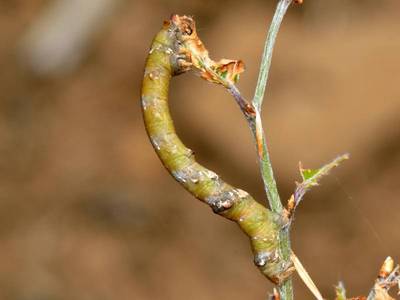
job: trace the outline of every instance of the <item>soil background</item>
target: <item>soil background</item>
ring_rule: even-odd
[[[171,13],[194,15],[201,36],[213,58],[243,58],[247,68],[239,83],[242,93],[250,99],[254,89],[267,26],[276,1],[187,1],[175,0],[121,1],[109,8],[102,19],[62,64],[48,68],[58,52],[66,49],[80,19],[89,18],[79,9],[65,20],[62,34],[51,36],[52,26],[45,26],[37,39],[27,38],[55,1],[35,0],[0,1],[0,300],[58,300],[207,299],[265,299],[273,287],[253,265],[248,241],[235,225],[217,216],[181,188],[166,172],[153,151],[144,130],[139,101],[144,62],[153,36]],[[334,298],[334,284],[343,279],[350,296],[366,294],[372,285],[382,261],[389,255],[400,262],[400,121],[400,2],[396,0],[347,0],[325,1],[306,0],[304,5],[291,7],[278,38],[263,113],[274,168],[282,198],[287,200],[299,179],[297,166],[300,160],[307,167],[318,167],[341,153],[349,152],[352,158],[322,181],[321,186],[308,193],[297,212],[292,234],[293,248],[326,298]],[[171,108],[178,132],[200,161],[232,184],[249,192],[265,204],[265,198],[249,129],[234,101],[221,87],[211,85],[190,73],[175,78],[171,87]],[[53,50],[35,56],[37,41],[47,34]],[[312,295],[295,276],[296,299],[311,299]]]

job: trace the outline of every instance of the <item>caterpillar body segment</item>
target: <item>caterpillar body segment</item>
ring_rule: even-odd
[[[244,233],[250,238],[255,264],[266,277],[277,284],[281,284],[294,270],[292,263],[282,260],[278,252],[279,232],[282,228],[281,217],[275,214],[254,200],[247,192],[233,187],[226,183],[215,173],[196,162],[193,152],[183,144],[177,135],[171,117],[168,104],[168,95],[170,79],[175,75],[188,71],[193,64],[192,55],[185,46],[185,42],[192,35],[196,33],[193,18],[184,16],[173,15],[169,21],[164,22],[164,26],[154,39],[147,58],[142,86],[141,101],[145,125],[148,135],[155,150],[163,164],[172,176],[187,190],[199,200],[209,205],[214,212],[237,223]]]

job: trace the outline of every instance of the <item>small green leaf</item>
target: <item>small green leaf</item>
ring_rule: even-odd
[[[300,171],[303,181],[307,180],[311,178],[317,174],[319,170],[320,169],[304,169],[300,168]]]
[[[344,160],[349,159],[349,154],[345,154],[338,157],[329,163],[325,165],[319,169],[303,169],[301,163],[299,164],[299,168],[301,176],[303,180],[303,182],[299,185],[302,185],[304,189],[308,189],[310,187],[318,185],[318,181],[324,176],[328,174],[330,170],[337,166]]]

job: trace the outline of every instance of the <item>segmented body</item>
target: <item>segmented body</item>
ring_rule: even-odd
[[[280,260],[277,250],[279,231],[281,226],[279,217],[253,199],[247,192],[231,186],[223,181],[217,174],[197,163],[192,151],[185,146],[176,134],[169,110],[168,101],[168,94],[170,79],[176,74],[181,73],[187,70],[187,63],[180,58],[180,40],[185,31],[180,24],[174,22],[183,18],[191,19],[187,17],[181,17],[174,15],[170,21],[164,23],[162,30],[155,37],[147,58],[142,88],[141,100],[146,130],[153,146],[159,157],[169,172],[181,185],[198,199],[206,203],[218,214],[237,223],[244,233],[249,236],[254,256],[254,262],[265,276],[275,283],[280,283],[292,273],[293,269],[291,263]]]

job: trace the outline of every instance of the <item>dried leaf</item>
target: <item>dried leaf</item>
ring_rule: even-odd
[[[389,292],[380,286],[381,285],[376,284],[374,287],[373,292],[368,296],[368,300],[395,300],[395,299],[391,297],[388,293]],[[373,294],[373,295],[370,299],[371,294]]]
[[[385,260],[379,272],[379,277],[382,278],[387,278],[392,271],[393,271],[394,267],[394,261],[389,255]]]
[[[336,288],[336,300],[396,300],[390,296],[388,292],[394,286],[400,286],[400,272],[399,274],[400,266],[398,265],[394,266],[394,262],[391,257],[387,257],[380,269],[379,274],[376,280],[374,285],[369,294],[368,297],[362,296],[355,297],[347,299],[345,290],[343,285],[341,282]]]
[[[211,59],[208,52],[203,43],[198,36],[196,29],[194,20],[187,16],[181,16],[175,15],[171,18],[173,22],[179,26],[180,31],[184,33],[182,37],[182,47],[185,55],[190,57],[193,67],[199,71],[202,78],[210,82],[220,84],[226,87],[230,86],[237,82],[240,74],[245,70],[244,63],[240,60],[221,59],[220,61],[216,62]]]
[[[300,261],[294,253],[292,251],[291,255],[291,259],[300,277],[315,297],[318,300],[323,300],[323,298],[321,294],[308,273],[303,266]]]
[[[400,266],[398,265],[395,266],[393,260],[390,256],[385,259],[383,264],[380,269],[379,274],[375,282],[374,286],[370,292],[367,299],[370,300],[395,300],[387,293],[391,288],[399,285],[400,279]]]

